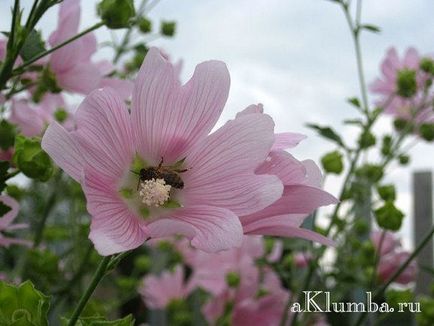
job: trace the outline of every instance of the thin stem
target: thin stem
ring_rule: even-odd
[[[384,229],[381,234],[379,243],[378,247],[375,252],[374,260],[374,264],[373,273],[371,278],[370,287],[372,288],[374,287],[376,278],[379,261],[381,256],[381,252],[384,241],[385,235],[386,235],[386,231]]]
[[[41,53],[15,69],[14,70],[15,74],[17,72],[23,71],[22,70],[40,59],[45,56],[70,43],[83,36],[105,25],[104,24],[103,22],[99,22],[71,38],[63,42],[48,50]]]
[[[394,282],[399,275],[405,270],[412,261],[419,253],[428,243],[434,234],[434,226],[432,228],[418,245],[411,255],[407,259],[393,275],[389,279],[381,288],[374,292],[373,296],[373,300],[378,299],[387,289],[390,284]],[[355,324],[355,326],[361,325],[367,316],[367,312],[362,312]]]
[[[74,326],[76,323],[87,303],[90,298],[98,285],[105,275],[109,264],[111,260],[112,256],[105,256],[101,261],[95,273],[91,282],[86,290],[83,294],[79,301],[79,302],[74,311],[71,318],[68,323],[68,326]]]
[[[129,44],[130,38],[132,32],[132,28],[129,28],[125,34],[120,45],[116,47],[116,51],[115,56],[113,60],[114,64],[116,64],[126,50],[127,45]],[[137,19],[141,17],[144,12],[147,2],[147,0],[143,0],[137,12],[135,19]]]

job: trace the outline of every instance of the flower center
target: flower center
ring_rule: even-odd
[[[165,180],[160,178],[156,179],[152,178],[154,179],[140,181],[139,189],[139,193],[141,200],[146,206],[153,207],[158,207],[165,204],[169,199],[170,195],[171,185],[166,184]]]

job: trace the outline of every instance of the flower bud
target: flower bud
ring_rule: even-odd
[[[337,151],[333,151],[333,152],[328,153],[321,158],[321,162],[323,167],[326,172],[331,173],[340,174],[343,170],[343,164],[342,155],[341,153]]]
[[[227,283],[229,287],[234,288],[238,287],[238,286],[240,283],[240,277],[238,273],[234,272],[230,272],[226,274],[226,283]]]
[[[133,0],[104,0],[99,3],[98,8],[98,13],[101,18],[107,27],[111,29],[115,29],[126,28],[130,26],[131,19],[135,16],[135,11],[134,4]]]
[[[27,177],[44,182],[50,178],[53,172],[53,165],[48,155],[43,151],[39,140],[35,138],[27,138],[23,136],[17,136],[15,143],[15,152],[13,156],[13,160],[16,165]]]
[[[68,117],[68,113],[65,109],[61,108],[59,108],[55,111],[54,116],[55,120],[61,123],[65,122]]]
[[[389,135],[385,135],[382,140],[382,144],[381,151],[382,155],[387,157],[388,156],[391,154],[392,146],[392,137]]]
[[[377,223],[381,228],[392,231],[397,231],[400,229],[404,215],[391,201],[387,201],[383,206],[375,210],[375,215]]]
[[[423,58],[420,62],[420,66],[421,70],[432,75],[434,75],[434,63],[433,59],[429,58]]]
[[[138,26],[140,31],[143,33],[148,33],[152,31],[152,23],[149,19],[145,17],[141,17],[138,22]]]
[[[396,195],[395,186],[393,185],[383,185],[385,186],[381,186],[377,187],[377,191],[382,200],[387,201],[393,201],[396,199]]]
[[[165,36],[171,37],[175,34],[176,28],[176,22],[170,21],[164,21],[161,23],[160,30],[161,34]]]
[[[434,123],[424,123],[419,127],[419,131],[422,138],[430,142],[434,140]]]
[[[409,98],[415,95],[417,91],[416,71],[409,69],[403,69],[399,71],[398,70],[397,79],[397,94],[402,97],[407,98]]]
[[[410,161],[410,157],[408,155],[402,154],[400,155],[399,155],[398,159],[400,164],[403,165],[407,165]]]
[[[382,179],[384,172],[382,167],[378,165],[372,164],[365,164],[357,170],[356,171],[356,175],[361,178],[363,178],[371,182],[372,183],[376,183]]]

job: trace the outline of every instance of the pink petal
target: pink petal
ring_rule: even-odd
[[[185,188],[181,195],[183,199],[182,202],[186,205],[215,205],[232,211],[237,215],[244,215],[252,213],[265,208],[280,198],[283,191],[283,185],[278,177],[271,175],[262,175],[245,174],[226,177],[222,177],[222,181],[215,181],[195,187]]]
[[[60,73],[56,73],[57,81],[60,87],[68,91],[75,92],[83,94],[87,94],[98,87],[99,84],[102,77],[96,65],[91,63],[83,63],[72,66],[73,67],[65,71]]]
[[[3,195],[1,196],[0,197],[0,202],[1,202],[5,205],[11,208],[11,210],[1,217],[0,218],[0,230],[6,230],[17,216],[19,209],[19,205],[17,201],[11,197],[9,196]]]
[[[281,215],[256,221],[247,225],[243,225],[245,234],[249,234],[268,235],[273,236],[292,237],[296,237],[305,239],[317,242],[326,245],[334,246],[335,244],[332,240],[310,230],[294,226],[294,222],[291,220],[290,216]]]
[[[52,122],[49,126],[44,134],[41,144],[42,148],[46,151],[58,166],[60,167],[77,182],[81,181],[83,173],[83,165],[86,163],[84,155],[82,154],[80,146],[75,138],[60,125],[56,122]]]
[[[284,185],[303,184],[306,180],[306,169],[304,165],[290,154],[286,152],[282,151],[271,151],[269,156],[261,166],[257,168],[256,173],[259,174],[269,174],[278,176]]]
[[[196,194],[200,187],[209,187],[209,185],[225,181],[230,182],[231,178],[243,175],[250,175],[254,178],[253,172],[260,163],[264,161],[268,154],[274,139],[273,132],[274,123],[268,115],[250,114],[228,122],[222,127],[208,137],[191,151],[187,156],[185,165],[191,169],[183,174],[185,185],[183,192],[187,200],[201,200],[189,195],[190,191]]]
[[[279,133],[275,134],[275,141],[272,147],[273,152],[274,151],[281,150],[285,150],[297,146],[300,142],[306,138],[306,136],[301,134],[288,132],[284,132],[286,133]]]
[[[242,111],[237,113],[236,118],[247,115],[248,114],[254,114],[258,113],[262,114],[264,112],[263,105],[261,104],[256,104],[258,105],[253,104],[251,106],[250,104],[247,108]]]
[[[40,135],[42,131],[44,124],[44,120],[42,116],[38,111],[31,107],[23,100],[14,101],[12,106],[11,115],[9,121],[17,125],[20,129],[21,133],[27,137],[32,137]]]
[[[323,182],[323,176],[320,169],[317,165],[313,160],[305,160],[301,162],[304,166],[306,170],[306,178],[305,183],[312,186],[317,187],[321,187]]]
[[[121,178],[132,162],[135,153],[132,133],[129,113],[124,103],[113,90],[108,88],[94,91],[88,96],[85,99],[79,107],[75,115],[77,127],[77,136],[82,149],[86,151],[86,157],[90,164],[100,172],[114,179]]]
[[[413,69],[418,69],[420,60],[419,55],[416,49],[412,47],[411,47],[409,48],[408,48],[404,56],[404,63],[405,67]]]
[[[126,100],[130,98],[132,93],[133,85],[132,81],[115,78],[102,78],[99,85],[99,88],[109,87],[115,90],[122,100]]]
[[[241,246],[243,235],[241,224],[237,216],[227,209],[202,205],[179,209],[169,218],[160,219],[148,225],[151,237],[164,237],[176,234],[182,234],[190,238],[192,246],[207,252],[213,252]]]
[[[85,179],[84,190],[87,201],[87,208],[92,217],[89,239],[94,243],[96,249],[101,255],[105,256],[134,249],[143,244],[148,236],[146,227],[143,221],[139,220],[129,209],[119,196],[112,181],[97,172],[96,170],[90,168],[85,170]]]
[[[139,152],[141,156],[157,163],[163,156],[168,163],[178,159],[183,152],[209,133],[221,114],[228,95],[230,81],[228,72],[224,63],[216,61],[208,61],[197,66],[193,76],[188,83],[180,88],[173,66],[156,48],[151,48],[147,55],[136,80],[133,92],[132,107],[132,120]]]

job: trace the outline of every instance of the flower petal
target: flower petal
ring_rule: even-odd
[[[143,222],[136,217],[129,209],[116,192],[114,184],[107,178],[90,167],[85,172],[85,179],[84,190],[87,201],[87,208],[92,217],[89,239],[93,242],[98,253],[104,256],[126,251],[136,248],[143,244],[148,236],[146,227]]]
[[[81,182],[83,171],[83,167],[86,161],[84,155],[82,154],[80,146],[75,138],[60,125],[56,122],[52,122],[47,129],[43,137],[41,144],[42,148],[47,152],[57,165],[63,169],[68,175],[78,182]]]
[[[302,184],[306,182],[306,169],[303,163],[294,158],[291,154],[283,151],[271,151],[269,156],[264,162],[261,166],[256,169],[256,173],[261,174],[269,174],[278,176],[284,185]]]
[[[0,230],[4,230],[9,229],[10,224],[11,224],[18,214],[19,206],[18,202],[10,196],[3,195],[1,196],[0,197],[0,202],[1,202],[5,205],[11,208],[11,210],[9,211],[1,217],[0,218]]]
[[[279,216],[275,216],[271,218],[262,219],[244,226],[244,233],[247,234],[268,235],[273,236],[292,237],[296,237],[305,239],[317,242],[326,245],[334,246],[335,244],[332,240],[310,230],[298,227],[294,225],[294,220],[292,220],[290,215],[281,215]]]
[[[71,68],[65,71],[60,72],[56,72],[56,76],[59,86],[68,91],[75,92],[82,94],[87,94],[98,87],[99,84],[102,77],[96,65],[92,63],[81,63],[75,65]]]
[[[209,133],[217,121],[222,111],[228,95],[230,81],[228,72],[224,63],[217,61],[209,61],[198,65],[190,81],[182,87],[179,86],[178,78],[171,63],[155,48],[151,48],[138,74],[133,92],[132,109],[132,121],[137,140],[139,153],[144,158],[157,162],[164,156],[166,162],[171,162],[179,157],[184,151]]]
[[[86,152],[87,159],[92,166],[100,172],[115,179],[121,178],[131,163],[134,157],[134,145],[129,113],[125,105],[120,97],[112,90],[108,88],[94,91],[85,99],[79,107],[75,116],[77,125],[77,138],[82,147]]]
[[[284,150],[295,147],[303,140],[307,137],[307,136],[297,133],[286,132],[284,133],[276,133],[275,136],[275,141],[272,148],[272,151]]]
[[[164,237],[176,234],[181,234],[186,236],[191,239],[192,246],[208,252],[217,252],[223,250],[241,246],[243,235],[241,224],[237,216],[229,210],[221,208],[202,205],[179,209],[169,218],[160,219],[148,224],[151,237]]]

